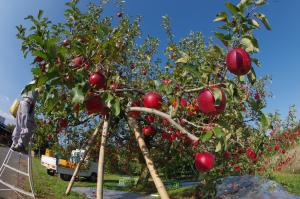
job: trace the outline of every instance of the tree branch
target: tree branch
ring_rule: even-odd
[[[146,91],[134,88],[121,88],[117,89],[113,89],[101,90],[95,93],[99,93],[100,94],[106,92],[115,92],[113,93],[118,92],[136,92],[141,94],[145,94],[146,92]]]
[[[128,111],[133,111],[144,112],[151,113],[157,115],[166,119],[174,126],[180,131],[184,134],[185,134],[192,140],[198,141],[200,139],[194,135],[190,133],[184,128],[171,118],[170,115],[167,114],[162,112],[155,109],[153,109],[142,107],[128,107]]]

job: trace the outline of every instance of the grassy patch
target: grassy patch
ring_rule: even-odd
[[[300,174],[294,174],[281,172],[277,172],[277,173],[272,174],[271,179],[279,183],[284,186],[289,193],[297,195],[300,195]]]
[[[34,158],[33,161],[33,171],[34,189],[37,194],[38,199],[51,199],[55,198],[56,199],[84,199],[85,197],[73,192],[68,196],[64,195],[66,189],[68,185],[68,182],[61,180],[58,175],[54,176],[49,176],[46,171],[46,168],[41,165],[40,159]],[[104,179],[104,188],[113,190],[134,191],[136,191],[129,187],[119,187],[115,185],[119,183],[119,179],[123,176],[111,174],[105,174]],[[82,178],[80,181],[75,181],[73,187],[96,187],[96,182],[91,182]]]
[[[49,176],[46,171],[45,167],[42,166],[39,159],[34,158],[33,161],[33,171],[34,189],[37,195],[37,199],[54,199],[52,198],[59,199],[84,199],[85,197],[73,192],[68,196],[64,195],[68,182],[63,181],[56,177]]]

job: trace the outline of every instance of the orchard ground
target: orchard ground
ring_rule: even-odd
[[[63,181],[57,176],[52,177],[52,176],[47,175],[45,168],[41,166],[39,158],[33,158],[33,174],[35,187],[34,188],[37,194],[37,198],[41,199],[64,198],[75,199],[86,198],[83,196],[73,192],[68,196],[64,196],[64,193],[67,186],[68,182]],[[282,172],[277,172],[272,175],[271,179],[278,182],[284,186],[288,192],[293,194],[300,195],[300,144],[295,149],[297,152],[298,156],[291,165],[291,166]],[[141,190],[134,188],[124,187],[120,187],[116,186],[119,180],[123,176],[115,174],[106,174],[105,177],[105,184],[104,182],[105,189],[114,190],[119,190],[129,192],[138,192],[141,194],[146,195],[151,193],[155,193],[155,188],[152,181],[149,182],[148,190]],[[193,193],[194,189],[193,187],[182,187],[175,189],[169,189],[168,191],[171,196],[178,198],[183,198]],[[95,187],[96,183],[89,182],[84,180],[75,182],[74,187]],[[1,152],[0,161],[2,163],[7,148],[0,147]]]

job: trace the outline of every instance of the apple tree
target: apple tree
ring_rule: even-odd
[[[33,23],[30,27],[17,26],[19,32],[17,36],[22,40],[22,50],[25,56],[33,55],[32,72],[35,81],[25,87],[29,90],[37,86],[42,88],[38,103],[42,108],[39,117],[43,120],[49,120],[71,143],[83,144],[77,141],[91,137],[91,130],[96,129],[94,135],[102,128],[101,139],[99,139],[99,161],[97,198],[102,198],[103,169],[105,147],[108,141],[108,149],[118,149],[118,158],[126,158],[139,159],[139,154],[126,149],[133,143],[135,150],[138,146],[142,152],[144,160],[139,161],[147,167],[162,198],[169,198],[156,169],[164,173],[167,179],[179,174],[171,170],[182,171],[180,175],[190,175],[198,171],[201,183],[196,194],[199,198],[211,198],[215,196],[215,184],[217,179],[226,175],[254,173],[263,161],[264,144],[269,141],[265,133],[269,126],[268,118],[262,111],[266,104],[264,99],[267,95],[265,85],[267,78],[257,79],[254,69],[261,64],[255,55],[259,50],[258,42],[255,37],[255,31],[263,25],[270,30],[266,16],[258,11],[259,7],[265,4],[265,0],[242,0],[237,4],[225,3],[227,11],[218,13],[214,21],[222,24],[214,36],[220,41],[215,44],[213,39],[205,40],[201,33],[193,32],[179,41],[175,41],[168,17],[163,17],[163,26],[170,40],[163,53],[158,52],[159,39],[150,36],[145,38],[142,42],[137,39],[141,36],[140,18],[133,19],[122,12],[117,13],[116,20],[111,17],[103,16],[103,5],[90,4],[87,12],[81,12],[77,6],[78,1],[74,0],[68,3],[65,12],[66,19],[64,23],[52,23],[40,10],[37,17],[30,16],[26,18]],[[161,61],[163,56],[167,56],[165,62]]]

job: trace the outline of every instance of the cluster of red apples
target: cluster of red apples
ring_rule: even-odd
[[[207,87],[201,90],[196,100],[197,102],[197,109],[207,116],[211,116],[219,114],[223,112],[226,106],[226,97],[224,92],[219,85],[212,85],[214,86]],[[247,52],[240,48],[234,48],[227,54],[226,61],[227,69],[232,73],[239,76],[247,74],[251,68],[251,61]],[[98,113],[102,115],[106,114],[108,109],[101,99],[99,95],[92,94],[87,96],[84,103],[87,114],[91,114]],[[214,155],[208,152],[201,152],[195,155],[195,165],[198,170],[204,172],[210,171],[214,166],[215,159]],[[143,96],[143,103],[144,107],[156,109],[161,109],[163,102],[162,97],[158,92],[150,91]],[[105,75],[99,70],[89,75],[89,83],[92,88],[98,90],[107,88]],[[89,63],[82,57],[75,57],[72,61],[72,65],[76,68],[89,67]],[[156,130],[151,126],[145,126],[142,131],[145,136],[151,136]],[[66,119],[59,119],[58,124],[59,128],[66,128],[68,124]],[[217,103],[214,94],[214,90],[221,93],[220,103]],[[140,116],[140,112],[130,112],[130,116],[136,118]],[[131,106],[141,107],[141,103],[138,101],[134,101]],[[150,124],[153,119],[154,120],[153,116],[148,116],[147,120]],[[170,139],[168,140],[173,140],[173,138],[167,134],[161,136]],[[111,86],[112,90],[118,88],[114,82]],[[36,62],[42,62],[43,58],[37,57]],[[164,80],[163,84],[167,84],[166,81],[169,83],[168,80]],[[67,44],[67,42],[63,42]]]

